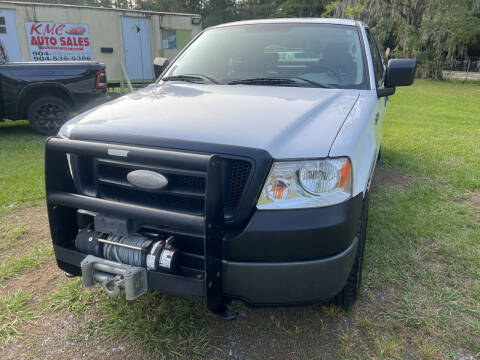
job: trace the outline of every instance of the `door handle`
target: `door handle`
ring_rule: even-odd
[[[377,125],[379,118],[379,114],[377,111],[375,118],[375,125]]]

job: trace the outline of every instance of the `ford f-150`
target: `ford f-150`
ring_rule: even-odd
[[[416,59],[392,59],[386,66],[367,24],[352,20],[326,19],[277,19],[240,22],[220,25],[204,30],[171,62],[157,58],[155,64],[164,66],[155,84],[93,109],[70,120],[46,143],[46,183],[48,212],[55,255],[60,268],[73,275],[82,275],[85,286],[100,284],[108,295],[115,296],[124,290],[127,299],[134,299],[150,289],[182,295],[204,297],[209,310],[223,314],[230,299],[239,299],[253,305],[297,304],[328,300],[346,308],[353,305],[359,293],[368,214],[369,189],[381,147],[383,124],[389,96],[394,94],[396,87],[413,83],[416,66]]]

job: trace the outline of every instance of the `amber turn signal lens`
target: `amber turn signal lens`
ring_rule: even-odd
[[[346,186],[348,182],[350,176],[351,170],[351,165],[349,160],[347,160],[342,166],[340,172],[340,178],[339,187],[342,188]]]
[[[280,181],[275,182],[277,183],[272,184],[272,188],[273,196],[275,199],[280,200],[284,198],[284,193],[287,188],[287,186],[284,182]]]

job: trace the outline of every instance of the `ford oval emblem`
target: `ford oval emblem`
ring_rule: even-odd
[[[159,173],[147,170],[137,170],[127,173],[127,181],[131,184],[139,188],[147,189],[152,190],[156,190],[161,189],[168,185],[168,181],[166,177]]]

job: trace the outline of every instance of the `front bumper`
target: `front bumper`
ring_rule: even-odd
[[[227,235],[223,240],[224,255],[222,261],[222,295],[227,298],[235,298],[255,306],[310,303],[333,298],[343,287],[353,266],[359,240],[355,237],[360,216],[363,197],[360,195],[342,204],[307,211],[313,217],[305,217],[305,210],[276,211],[266,214],[260,211],[254,215],[244,231],[234,237]],[[205,296],[204,282],[200,280],[190,279],[171,274],[147,271],[148,288],[181,295]],[[55,245],[54,250],[60,268],[71,273],[80,274],[80,263],[87,255],[72,249],[68,249]],[[278,217],[277,222],[271,223],[276,213]],[[250,260],[231,260],[233,259],[250,258]],[[263,221],[265,214],[270,221]]]
[[[287,262],[324,259],[333,256],[342,252],[350,246],[357,232],[363,201],[363,193],[358,195],[342,203],[328,207],[290,210],[256,210],[246,227],[240,234],[228,234],[223,241],[223,255],[227,260],[245,262],[253,261],[258,262]]]
[[[278,262],[274,263],[262,262],[233,262],[224,260],[222,264],[223,272],[223,296],[227,298],[235,298],[254,306],[287,305],[310,303],[329,299],[335,296],[344,286],[354,262],[358,244],[358,238],[354,238],[352,244],[342,252],[336,255],[325,259],[296,262]],[[202,297],[206,296],[204,284],[201,280],[190,279],[166,273],[147,271],[148,289],[157,290],[179,295]],[[76,275],[80,275],[80,263],[87,255],[74,250],[54,245],[54,250],[58,265],[63,270]]]
[[[355,237],[350,246],[342,252],[334,256],[318,260],[295,262],[254,263],[250,262],[223,262],[224,281],[223,288],[226,296],[240,299],[252,305],[280,305],[310,303],[332,298],[343,288],[353,265],[358,245],[358,238]]]

